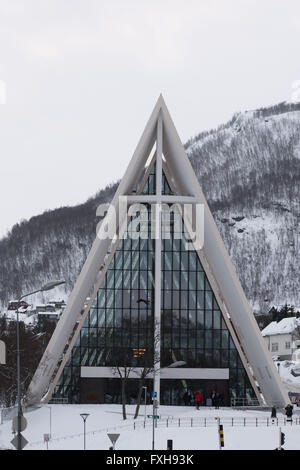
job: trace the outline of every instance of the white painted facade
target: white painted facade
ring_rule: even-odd
[[[291,334],[282,334],[265,336],[264,338],[267,345],[268,350],[272,357],[278,356],[282,359],[291,359],[292,351],[292,346],[293,338],[292,340],[293,335]]]
[[[225,368],[220,369],[216,368],[162,368],[160,371],[160,379],[187,379],[210,380],[229,380],[229,369]],[[110,367],[81,367],[81,378],[117,378],[118,374]],[[137,367],[129,371],[128,377],[133,378],[140,377],[142,369]],[[151,373],[146,377],[153,378],[153,373]]]
[[[278,356],[282,360],[291,360],[294,352],[300,345],[300,322],[295,316],[290,318],[285,318],[278,322],[275,321],[270,323],[262,332],[262,336],[263,336],[268,349],[272,357]]]

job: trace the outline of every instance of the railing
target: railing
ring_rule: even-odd
[[[245,398],[231,398],[231,407],[255,407],[260,406],[260,404],[257,398],[249,398],[251,399]]]
[[[221,417],[220,420],[221,424],[228,427],[262,427],[300,425],[300,417],[294,417],[292,421],[288,421],[286,417],[281,416],[277,418],[261,417]],[[216,426],[217,421],[215,417],[192,418],[175,418],[158,419],[155,427],[209,427]],[[152,420],[147,420],[146,424],[139,422],[134,425],[134,429],[147,426],[151,424],[152,426]]]
[[[49,404],[68,404],[68,398],[51,398],[51,401],[50,399]]]

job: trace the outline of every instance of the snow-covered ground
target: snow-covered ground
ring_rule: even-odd
[[[300,393],[300,364],[299,362],[284,360],[286,361],[276,361],[275,363],[276,365],[280,364],[279,368],[279,372],[280,376],[286,387],[288,391],[296,393]]]
[[[46,445],[43,441],[43,435],[50,432],[50,414],[51,416],[52,438],[49,444],[49,450],[76,449],[83,449],[83,421],[79,414],[90,413],[86,423],[86,448],[92,450],[101,449],[108,450],[111,444],[106,432],[121,434],[116,445],[116,450],[152,450],[152,420],[148,418],[146,428],[143,427],[143,415],[139,417],[135,430],[133,423],[134,405],[127,405],[128,419],[123,421],[120,405],[51,405],[51,413],[49,407],[42,407],[25,415],[28,422],[27,429],[22,433],[29,443],[24,450],[46,450]],[[173,439],[173,450],[211,450],[218,449],[218,443],[217,422],[213,419],[218,416],[224,424],[225,449],[248,449],[257,450],[262,449],[271,450],[278,447],[279,435],[279,428],[271,423],[269,412],[250,410],[244,410],[202,408],[198,411],[191,407],[162,406],[159,411],[160,418],[158,427],[155,431],[155,450],[162,450],[166,449],[168,439]],[[293,425],[281,425],[286,437],[285,449],[300,449],[300,425],[295,423],[295,418]],[[13,437],[10,421],[0,425],[0,448],[12,448],[10,442]],[[207,427],[197,425],[197,420],[199,418],[207,417]],[[255,427],[255,417],[260,421],[264,418],[266,424]],[[244,427],[242,418],[252,419],[252,424]],[[239,418],[239,425],[231,427],[231,421],[232,417],[237,424]],[[148,404],[147,413],[152,414],[152,407]],[[278,413],[278,419],[283,420],[285,415]],[[166,418],[170,416],[169,427],[166,426]],[[293,418],[300,417],[296,409]],[[143,405],[141,412],[145,413]],[[180,427],[177,426],[180,418]]]

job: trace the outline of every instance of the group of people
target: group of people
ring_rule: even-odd
[[[198,391],[197,390],[194,394],[191,390],[186,390],[183,397],[184,402],[186,406],[189,406],[193,404],[195,405],[198,410],[200,406],[214,406],[215,408],[219,408],[219,407],[224,405],[224,395],[214,391],[210,394],[210,396],[206,398]]]
[[[287,421],[292,421],[293,409],[293,405],[289,404],[287,404],[287,405],[285,408],[285,413],[287,417]],[[271,417],[273,421],[276,419],[277,415],[277,411],[275,406],[273,406],[271,412]]]

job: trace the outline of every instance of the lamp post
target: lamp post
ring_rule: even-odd
[[[90,414],[84,413],[80,414],[81,418],[82,417],[84,424],[84,450],[86,450],[86,421],[89,415]]]
[[[52,281],[47,283],[37,290],[23,295],[19,298],[18,302],[17,315],[16,329],[17,345],[17,402],[18,406],[17,437],[17,450],[22,450],[22,446],[21,439],[22,441],[21,428],[22,413],[21,396],[21,385],[20,362],[20,349],[19,326],[19,306],[22,299],[36,293],[50,290],[56,287],[65,283],[65,280],[58,280]]]
[[[155,448],[155,428],[157,425],[157,418],[156,418],[158,410],[158,399],[157,395],[155,391],[156,387],[156,365],[155,361],[156,355],[157,350],[156,352],[155,321],[155,314],[153,306],[154,306],[154,302],[153,299],[151,303],[151,301],[141,298],[137,300],[137,303],[143,303],[148,306],[150,305],[151,309],[153,325],[153,391],[152,395],[153,405],[153,421],[152,444],[152,450],[156,449]],[[152,295],[153,297],[153,292]]]
[[[145,402],[145,406],[144,419],[144,428],[146,424],[146,408],[147,392],[147,386],[146,386],[141,387],[145,390],[145,399],[144,397]]]

